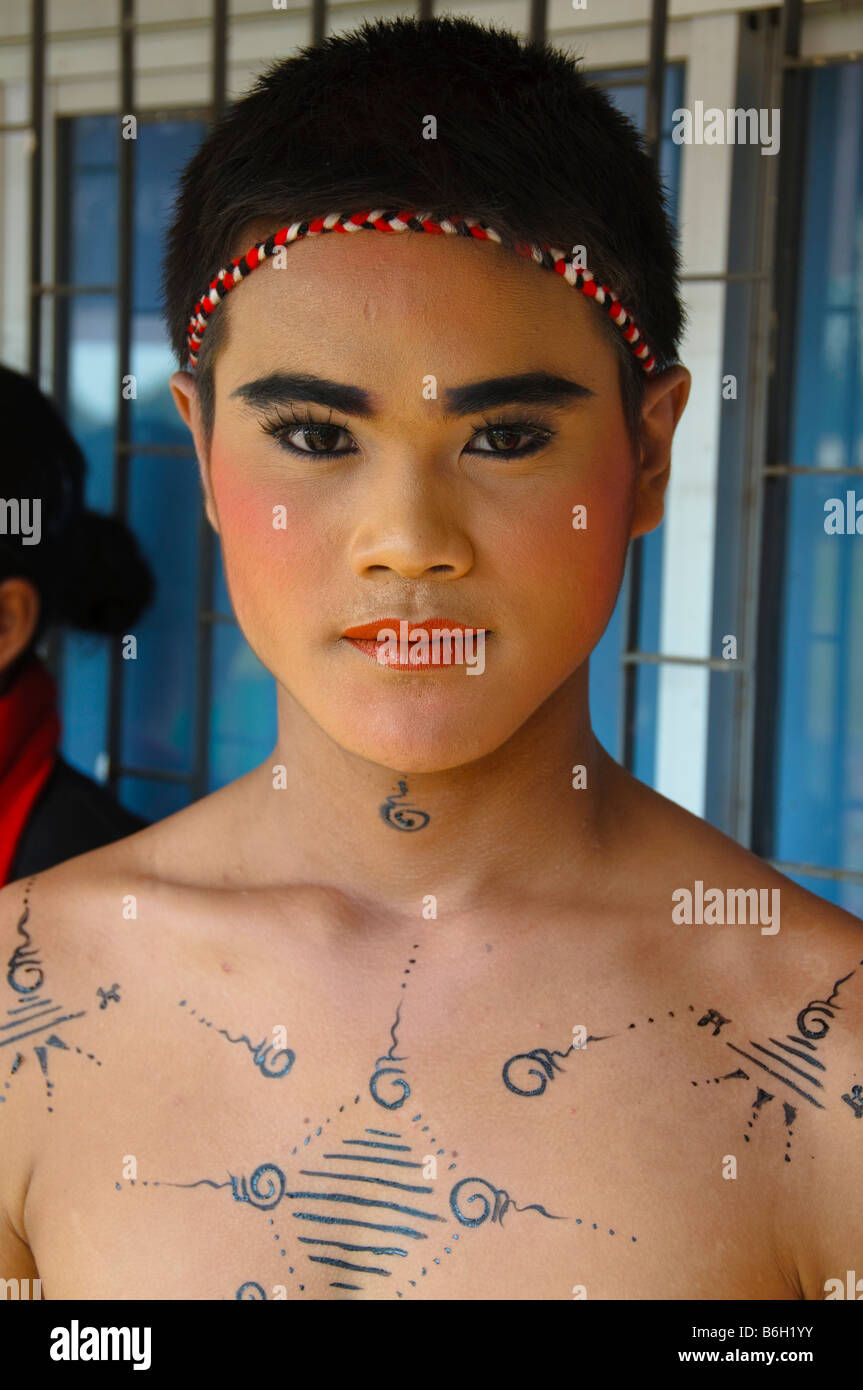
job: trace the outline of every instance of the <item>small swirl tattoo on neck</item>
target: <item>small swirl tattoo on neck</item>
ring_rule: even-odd
[[[398,803],[406,796],[408,791],[407,784],[403,779],[398,782],[399,792],[390,796],[379,808],[380,815],[385,822],[394,828],[405,831],[415,831],[423,828],[430,822],[430,815],[423,811]]]

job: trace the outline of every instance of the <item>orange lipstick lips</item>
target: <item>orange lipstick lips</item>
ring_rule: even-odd
[[[448,618],[431,618],[417,622],[393,617],[383,617],[374,622],[345,629],[342,637],[379,664],[406,671],[429,669],[442,665],[465,664],[465,652],[477,644],[483,645],[489,630],[470,626]],[[456,654],[453,661],[453,648]]]

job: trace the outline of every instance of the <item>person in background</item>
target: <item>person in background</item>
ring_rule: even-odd
[[[83,500],[86,460],[53,404],[27,376],[0,365],[0,408],[4,435],[0,461],[0,886],[141,830],[150,822],[122,807],[109,790],[68,763],[58,751],[62,731],[55,679],[35,650],[48,628],[65,626],[98,634],[119,635],[129,630],[150,603],[154,590],[154,577],[130,530],[120,519],[86,510]]]

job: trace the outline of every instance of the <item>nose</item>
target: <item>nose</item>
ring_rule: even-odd
[[[361,517],[351,541],[350,554],[352,567],[358,575],[367,576],[376,572],[392,571],[406,578],[417,579],[433,573],[455,579],[467,573],[474,563],[474,552],[467,528],[467,519],[460,511],[454,480],[435,477],[429,472],[412,466],[398,468],[385,479],[379,472],[361,500]]]

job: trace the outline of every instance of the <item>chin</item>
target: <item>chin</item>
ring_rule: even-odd
[[[437,773],[453,769],[475,761],[492,753],[505,742],[515,730],[515,726],[497,731],[493,722],[485,715],[474,711],[470,717],[438,712],[437,718],[426,722],[417,710],[402,710],[397,716],[388,718],[385,711],[366,708],[355,708],[343,719],[314,717],[327,734],[346,751],[375,764],[395,770],[402,774]]]

